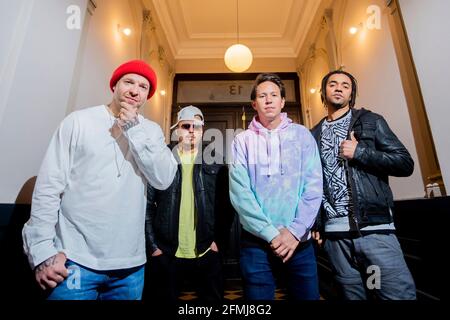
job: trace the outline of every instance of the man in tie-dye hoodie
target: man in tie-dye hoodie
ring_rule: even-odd
[[[314,223],[320,206],[323,190],[322,169],[317,144],[307,128],[294,123],[281,111],[285,103],[285,87],[279,76],[272,74],[260,74],[256,79],[251,95],[252,105],[257,114],[246,131],[236,136],[232,144],[233,162],[230,169],[230,195],[232,203],[238,213],[242,226],[240,262],[244,283],[245,299],[256,300],[274,300],[275,286],[274,274],[281,274],[287,277],[288,292],[293,299],[319,299],[316,259],[311,241],[310,230]]]

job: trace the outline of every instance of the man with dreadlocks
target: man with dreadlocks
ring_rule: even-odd
[[[312,131],[318,145],[323,168],[324,190],[321,212],[317,221],[317,230],[312,236],[321,243],[321,233],[326,240],[324,248],[328,255],[337,281],[340,285],[345,299],[354,300],[364,300],[370,298],[403,300],[416,298],[415,285],[404,259],[400,245],[395,235],[395,229],[393,221],[393,195],[388,183],[388,176],[406,177],[413,173],[414,163],[408,151],[391,130],[382,116],[367,110],[354,108],[357,91],[357,82],[351,74],[341,70],[329,72],[323,79],[321,87],[321,97],[328,114]]]

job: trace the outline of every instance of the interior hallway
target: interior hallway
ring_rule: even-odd
[[[142,113],[162,126],[168,143],[175,114],[180,107],[193,104],[205,110],[207,127],[221,130],[246,128],[254,113],[249,102],[248,87],[257,74],[263,72],[278,72],[289,84],[289,97],[286,110],[291,118],[309,128],[316,124],[325,114],[319,91],[320,80],[330,69],[344,68],[358,78],[359,90],[356,107],[364,107],[383,115],[410,152],[415,162],[415,170],[411,177],[389,179],[396,202],[396,222],[400,241],[418,286],[420,299],[439,300],[441,296],[439,272],[434,269],[440,264],[441,244],[434,244],[425,231],[442,234],[444,223],[431,223],[444,220],[449,215],[450,162],[449,127],[446,122],[450,115],[446,96],[449,70],[450,43],[446,40],[450,24],[446,16],[450,9],[450,1],[443,0],[239,0],[239,9],[235,0],[0,0],[0,9],[0,151],[0,254],[15,262],[13,266],[1,266],[20,277],[18,286],[27,289],[28,298],[38,295],[30,285],[32,277],[22,256],[19,231],[29,214],[33,183],[53,132],[62,119],[71,112],[90,106],[109,103],[110,95],[108,83],[112,70],[123,61],[137,58],[147,60],[156,70],[159,82],[157,94],[147,103]],[[244,73],[233,73],[226,66],[223,59],[226,49],[238,39],[253,51],[253,63]],[[231,238],[232,246],[227,255],[231,279],[236,277],[239,234],[239,225],[235,225]],[[334,291],[326,259],[319,256],[319,267],[323,281],[323,296],[332,298]],[[230,291],[239,290],[231,280]],[[443,197],[430,198],[430,191]],[[132,32],[128,36],[123,32],[126,27]],[[13,289],[10,295],[20,294]]]

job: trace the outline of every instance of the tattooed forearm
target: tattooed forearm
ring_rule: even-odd
[[[37,272],[41,271],[47,267],[54,265],[57,263],[56,255],[49,258],[40,264],[36,269]]]

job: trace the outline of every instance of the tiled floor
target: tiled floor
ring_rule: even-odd
[[[241,280],[236,279],[236,280],[231,279],[225,282],[225,288],[224,299],[230,301],[234,301],[243,300],[244,296],[241,283]],[[195,301],[197,298],[195,291],[184,291],[178,299],[185,301]],[[275,296],[275,300],[285,300],[286,294],[284,289],[276,289]]]
[[[239,300],[243,300],[243,291],[241,290],[225,290],[225,292],[224,296],[225,300],[234,301]],[[188,292],[183,292],[179,299],[185,301],[193,301],[197,299],[197,297],[195,291],[186,291]],[[285,300],[285,298],[286,294],[284,293],[283,289],[276,289],[275,298],[275,300]]]
[[[243,300],[244,298],[241,281],[240,279],[230,279],[225,281],[225,290],[224,297],[226,301],[236,301]],[[179,299],[183,301],[194,301],[198,298],[195,291],[183,291]],[[275,294],[275,300],[287,300],[287,295],[285,289],[277,288]],[[321,295],[320,300],[325,300]]]

